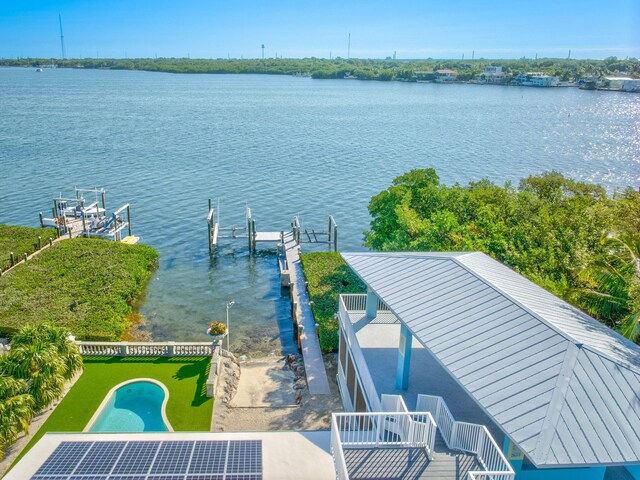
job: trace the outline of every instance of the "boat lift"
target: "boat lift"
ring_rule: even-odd
[[[213,254],[218,244],[220,239],[246,239],[250,252],[256,252],[257,242],[273,242],[279,244],[285,244],[285,236],[292,235],[297,244],[306,243],[326,244],[335,251],[337,251],[337,224],[332,216],[328,216],[328,226],[327,231],[320,231],[303,229],[299,217],[294,215],[290,231],[257,231],[256,223],[251,210],[247,205],[245,209],[245,216],[246,222],[244,227],[233,226],[228,228],[221,228],[220,223],[220,210],[218,201],[217,211],[213,208],[211,199],[209,199],[209,212],[207,218],[209,253]]]
[[[107,214],[106,203],[106,190],[102,188],[79,188],[75,187],[75,198],[59,196],[53,199],[52,218],[45,218],[40,211],[40,222],[43,227],[52,227],[58,229],[59,235],[66,234],[70,236],[99,237],[126,243],[136,243],[140,239],[131,234],[130,205],[126,204],[111,214]],[[95,202],[85,206],[86,201],[84,197],[86,193],[95,193]],[[121,232],[126,228],[128,229],[128,236],[123,237]],[[126,209],[126,220],[120,216]]]

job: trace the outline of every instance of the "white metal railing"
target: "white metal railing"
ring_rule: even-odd
[[[436,434],[436,424],[429,412],[383,412],[369,413],[332,413],[331,448],[338,480],[348,480],[349,476],[344,454],[344,449],[367,449],[387,447],[424,448],[429,459],[433,459],[433,452]]]
[[[393,446],[398,447],[406,447],[425,448],[428,458],[432,459],[436,433],[436,424],[430,412],[357,412],[353,413],[332,413],[332,431],[337,430],[335,438],[340,444],[342,451],[346,448],[376,448]]]
[[[347,351],[351,353],[351,357],[353,358],[354,368],[366,400],[370,411],[378,412],[382,411],[378,394],[361,350],[354,331],[344,301],[342,294],[339,300],[339,312],[338,319],[347,344],[343,346]]]
[[[444,441],[450,449],[454,449],[475,454],[484,471],[472,471],[468,473],[468,480],[513,480],[515,476],[513,469],[491,435],[486,426],[456,421],[441,397],[419,394],[416,407],[417,410],[431,412],[434,417]]]
[[[347,311],[357,311],[362,312],[366,311],[366,302],[367,294],[341,294],[339,297],[343,299]],[[377,299],[377,305],[376,307],[377,311],[382,311],[386,312],[390,310],[389,309],[380,298],[376,297]]]
[[[213,355],[217,343],[213,342],[105,342],[77,341],[81,354],[87,356],[124,356],[155,357],[162,356],[166,357],[181,356],[209,356]]]
[[[334,461],[337,477],[338,480],[348,480],[349,478],[348,472],[344,455],[344,453],[340,439],[340,435],[337,422],[336,417],[332,415],[331,426],[331,451]]]

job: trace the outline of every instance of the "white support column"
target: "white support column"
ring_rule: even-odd
[[[366,299],[366,319],[374,319],[377,314],[377,307],[378,299],[375,293],[368,287]]]
[[[410,364],[412,345],[412,335],[408,328],[402,322],[398,354],[396,378],[396,388],[406,390],[409,384]]]

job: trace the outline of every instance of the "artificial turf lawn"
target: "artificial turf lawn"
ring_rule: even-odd
[[[166,411],[169,422],[175,431],[209,431],[213,406],[213,399],[206,396],[206,381],[209,371],[210,357],[139,358],[125,357],[85,357],[83,374],[20,454],[19,459],[47,432],[81,432],[85,427],[111,388],[129,379],[142,378],[152,378],[163,383],[169,391],[169,398]]]

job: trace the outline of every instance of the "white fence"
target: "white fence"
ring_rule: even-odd
[[[416,407],[420,411],[427,411],[433,414],[443,439],[449,448],[475,454],[484,471],[472,471],[468,473],[468,480],[513,480],[515,476],[514,471],[488,430],[486,426],[456,421],[441,397],[419,394]]]
[[[211,356],[219,342],[107,342],[77,341],[81,354],[85,356],[122,356],[145,357],[166,357]]]

